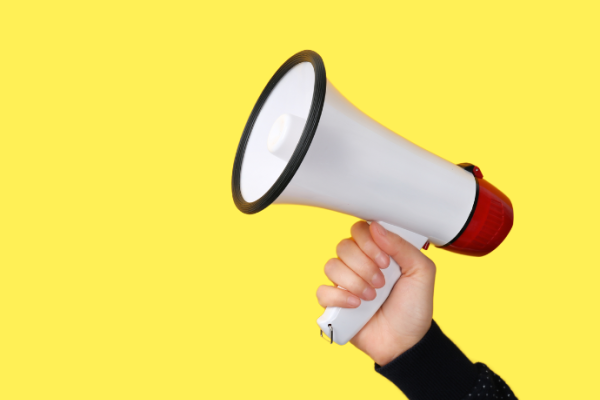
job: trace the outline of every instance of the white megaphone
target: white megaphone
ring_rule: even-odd
[[[343,97],[327,79],[322,57],[312,51],[302,51],[289,58],[271,78],[254,107],[247,122],[238,147],[232,175],[232,190],[235,203],[239,210],[248,214],[257,213],[271,204],[294,204],[315,206],[352,215],[368,221],[377,221],[418,248],[426,247],[430,244],[461,254],[480,256],[493,251],[508,235],[513,223],[513,211],[510,199],[484,179],[480,170],[472,164],[455,165],[406,140],[368,117]],[[391,259],[390,266],[382,271],[385,277],[385,286],[376,290],[377,296],[372,302],[363,300],[357,309],[328,307],[317,322],[323,333],[340,345],[345,344],[364,326],[384,302],[401,274],[400,267]]]

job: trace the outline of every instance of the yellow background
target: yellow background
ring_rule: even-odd
[[[351,346],[329,346],[319,338],[315,321],[321,312],[314,295],[317,286],[327,282],[322,271],[337,242],[347,236],[354,218],[307,207],[276,206],[252,217],[239,213],[230,196],[230,177],[236,147],[248,114],[269,78],[291,54],[309,48],[323,56],[328,78],[359,108],[406,138],[455,163],[472,162],[513,200],[516,218],[512,233],[496,253],[480,259],[455,255],[433,248],[426,253],[438,264],[434,319],[473,361],[483,361],[504,378],[521,399],[598,398],[599,321],[598,174],[600,119],[599,7],[595,1],[428,2],[305,2],[138,1],[52,2],[3,1],[0,12],[0,399],[217,399],[400,398],[396,387],[374,372],[372,361]]]

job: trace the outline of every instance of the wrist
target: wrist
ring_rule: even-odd
[[[370,355],[374,362],[380,366],[384,366],[393,360],[399,357],[419,343],[424,337],[430,329],[433,321],[431,319],[422,329],[420,333],[415,335],[403,335],[402,337],[398,337],[393,343],[385,348],[385,351],[378,354]]]
[[[400,348],[394,352],[390,352],[386,354],[379,356],[372,356],[373,361],[378,365],[382,367],[386,365],[390,362],[397,358],[410,348],[411,347],[406,347],[408,348]]]

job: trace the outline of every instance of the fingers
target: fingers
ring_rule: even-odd
[[[355,241],[351,239],[343,239],[338,245],[336,250],[339,258],[343,263],[370,285],[376,288],[380,288],[386,283],[382,272],[372,259],[367,256],[359,247]]]
[[[368,223],[364,221],[359,221],[352,226],[351,233],[354,240],[362,251],[372,260],[376,263],[378,267],[383,269],[388,267],[389,263],[389,256],[382,251],[373,240]]]
[[[319,304],[323,307],[332,307],[355,308],[361,304],[361,300],[357,297],[346,290],[345,290],[331,286],[321,285],[317,291],[317,297]]]
[[[394,233],[386,230],[381,224],[374,222],[370,226],[370,231],[374,241],[377,246],[395,260],[397,264],[401,267],[403,276],[419,276],[434,279],[435,275],[435,264],[418,249],[402,238]]]
[[[341,286],[346,289],[351,293],[365,300],[373,300],[376,296],[375,289],[359,276],[343,262],[339,259],[330,259],[325,266],[325,275],[335,284]]]

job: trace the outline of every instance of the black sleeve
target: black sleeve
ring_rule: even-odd
[[[393,383],[411,400],[466,400],[483,398],[492,399],[516,399],[512,391],[501,378],[490,370],[485,364],[479,363],[473,364],[445,334],[433,320],[431,327],[425,336],[414,346],[383,367],[375,363],[375,370]]]

